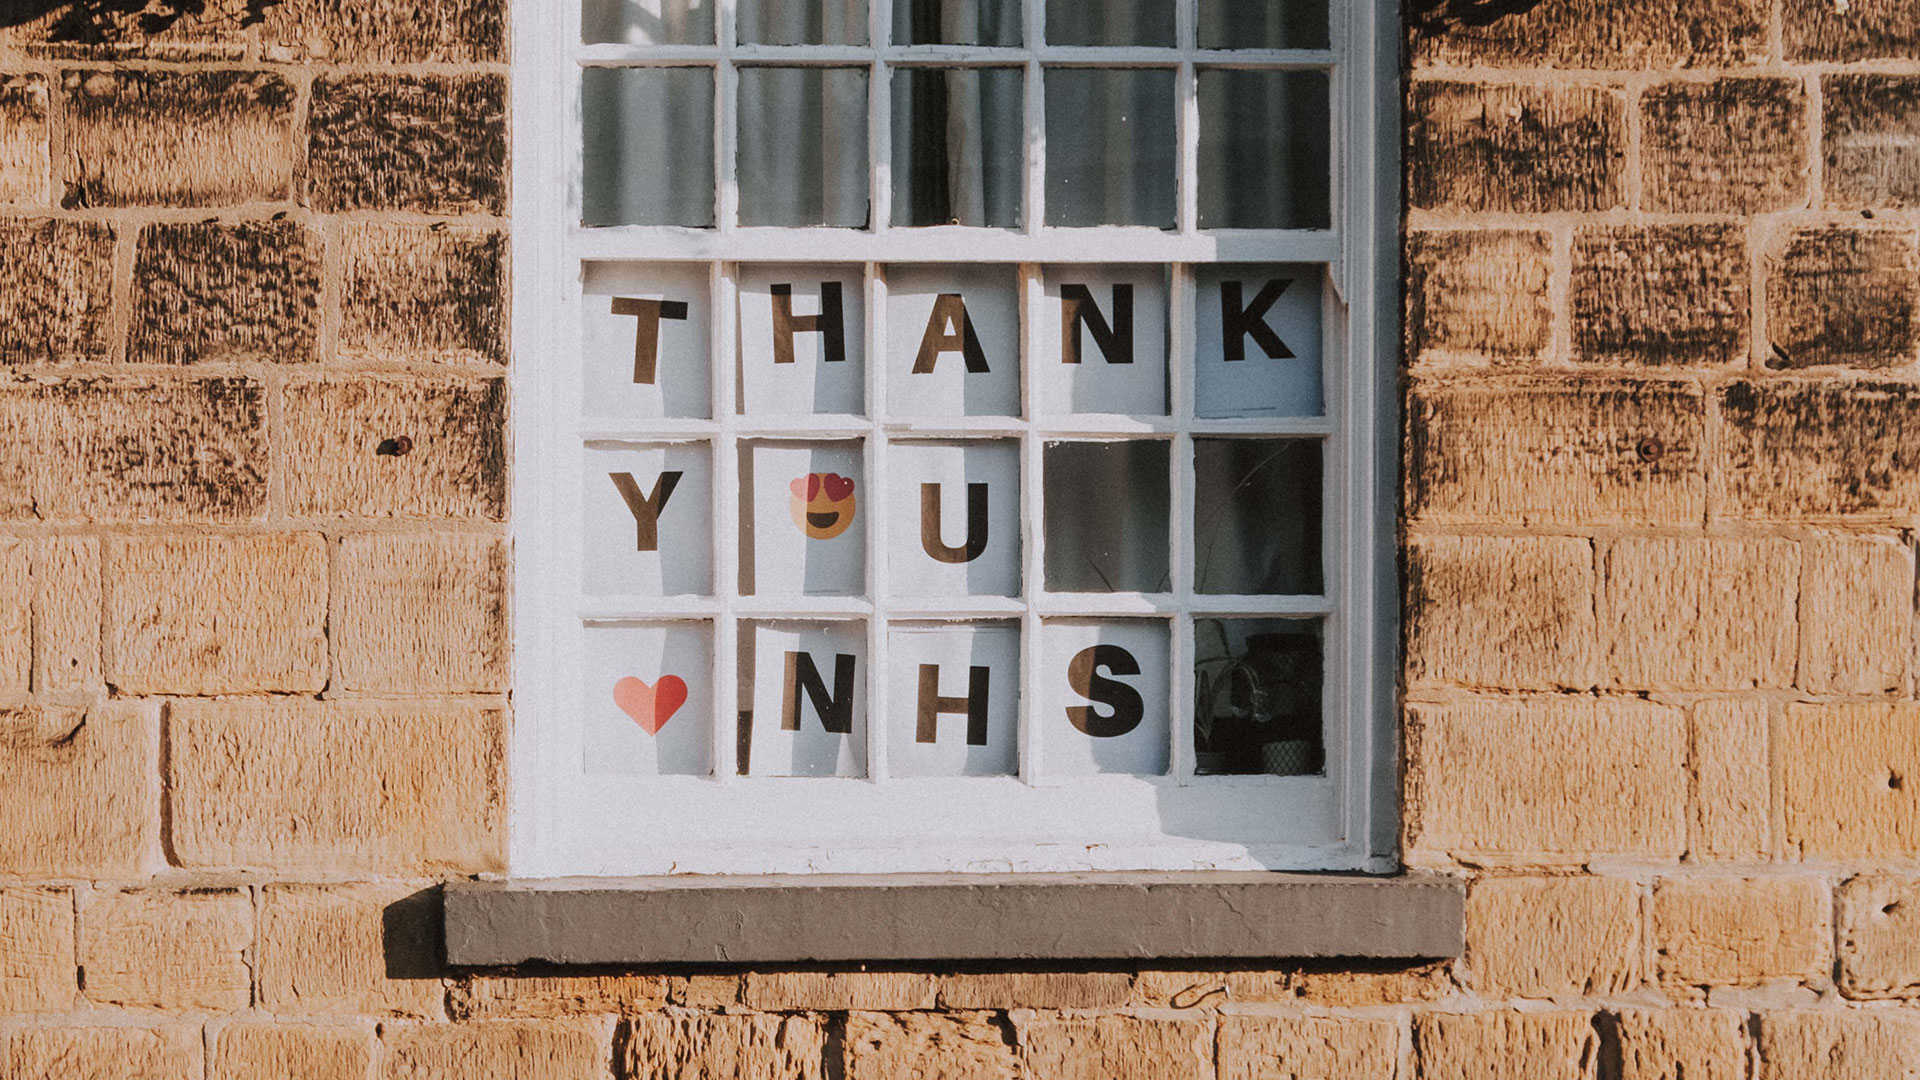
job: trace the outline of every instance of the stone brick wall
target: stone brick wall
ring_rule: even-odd
[[[436,882],[503,869],[507,765],[504,0],[39,0],[0,5],[0,1080],[313,1080],[1014,1077],[1042,1080],[1879,1080],[1920,1074],[1920,702],[1915,701],[1914,538],[1920,491],[1920,0],[1415,0],[1407,126],[1406,861],[1469,880],[1468,953],[1459,963],[1138,968],[459,973],[439,962]]]

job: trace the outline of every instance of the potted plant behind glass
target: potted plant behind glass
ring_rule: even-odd
[[[1261,771],[1273,775],[1309,775],[1321,771],[1321,642],[1316,634],[1268,633],[1249,636],[1244,665],[1254,673],[1261,708],[1255,719],[1261,731],[1258,737]]]

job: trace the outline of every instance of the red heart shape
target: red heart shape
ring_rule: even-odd
[[[687,701],[688,689],[681,677],[665,674],[653,686],[631,675],[618,680],[613,689],[614,702],[649,735],[656,735],[671,717]]]
[[[854,483],[851,479],[830,473],[824,475],[824,484],[827,496],[831,501],[838,502],[844,500],[854,490]]]
[[[804,502],[810,501],[812,488],[819,483],[812,473],[810,475],[794,479],[790,484],[790,490],[794,498],[799,499]]]

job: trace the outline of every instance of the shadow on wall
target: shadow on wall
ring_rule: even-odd
[[[1407,0],[1407,25],[1421,35],[1436,36],[1456,29],[1488,26],[1508,17],[1527,14],[1539,5],[1543,0]]]
[[[130,28],[146,35],[163,33],[184,18],[198,18],[208,14],[209,0],[6,0],[0,3],[0,29],[39,22],[53,15],[47,38],[55,43],[100,44],[115,41]],[[244,27],[262,21],[268,8],[277,6],[283,0],[211,0],[218,9],[230,9]]]
[[[382,911],[383,946],[386,979],[440,979],[445,969],[442,930],[442,889],[438,886],[432,886],[389,904]]]

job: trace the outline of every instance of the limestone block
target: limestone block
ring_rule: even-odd
[[[1484,17],[1479,10],[1432,4],[1420,5],[1426,16],[1410,15],[1416,66],[1463,66],[1640,69],[1726,66],[1764,63],[1767,56],[1770,5],[1764,0],[1548,0],[1486,9],[1497,17]]]
[[[1310,969],[1286,972],[1277,980],[1269,973],[1242,971],[1229,973],[1227,981],[1232,1001],[1274,1000],[1334,1008],[1429,1002],[1439,1000],[1455,991],[1451,962],[1438,962],[1401,967],[1390,964],[1383,969],[1371,970],[1348,961],[1327,969]]]
[[[299,448],[286,460],[287,494],[293,514],[311,517],[504,518],[506,501],[505,390],[504,379],[440,379],[360,375],[291,383],[286,389],[285,428],[288,445]],[[400,439],[408,440],[405,454],[396,451]]]
[[[341,684],[352,690],[401,693],[505,691],[508,683],[509,635],[506,594],[509,556],[502,538],[464,534],[397,535],[381,533],[347,536],[340,544],[337,569],[340,619],[332,632],[337,643]]]
[[[1910,1014],[1881,1011],[1842,1010],[1767,1013],[1760,1016],[1758,1068],[1754,1080],[1913,1080],[1920,1075],[1920,1019]]]
[[[256,964],[261,1005],[271,1012],[296,1015],[359,1014],[433,1018],[438,1016],[443,989],[439,976],[439,907],[437,895],[409,884],[350,884],[342,885],[268,885],[261,892],[259,949]]]
[[[1604,210],[1624,205],[1627,135],[1624,94],[1616,90],[1582,86],[1524,86],[1423,80],[1412,83],[1409,93],[1409,200],[1418,209],[1463,212],[1539,213]]]
[[[275,691],[315,693],[327,685],[326,617],[328,574],[326,543],[317,532],[228,536],[146,536],[110,538],[106,550],[108,588],[106,643],[108,680],[125,693],[215,694]]]
[[[1880,694],[1901,691],[1907,684],[1913,641],[1915,571],[1912,548],[1891,538],[1833,537],[1803,544],[1807,580],[1802,590],[1800,686],[1818,694]]]
[[[1628,1080],[1747,1080],[1746,1015],[1726,1009],[1630,1009],[1605,1019],[1611,1021],[1618,1061],[1607,1063],[1604,1046],[1600,1076]]]
[[[1823,191],[1826,206],[1838,209],[1861,209],[1879,207],[1912,207],[1920,204],[1920,77],[1868,74],[1835,74],[1822,79],[1823,109],[1822,151],[1824,155]]]
[[[1920,58],[1920,0],[1853,0],[1843,6],[1830,0],[1784,0],[1782,21],[1787,58],[1791,61],[1845,61],[1889,58]]]
[[[1743,228],[1719,225],[1585,227],[1574,231],[1570,299],[1575,358],[1581,362],[1610,365],[1653,366],[1714,366],[1743,362],[1750,350],[1749,266]]]
[[[1603,853],[1676,858],[1685,847],[1686,721],[1679,709],[1641,701],[1561,697],[1536,701],[1494,700],[1445,705],[1410,703],[1408,708],[1404,826],[1409,852],[1529,855],[1550,862],[1584,862]]]
[[[1909,999],[1920,996],[1920,879],[1887,874],[1865,874],[1846,881],[1836,891],[1836,916],[1838,924],[1839,986],[1844,996],[1854,999]]]
[[[1415,230],[1407,236],[1407,343],[1410,360],[1416,365],[1453,362],[1532,363],[1542,358],[1551,345],[1553,324],[1550,284],[1552,271],[1550,233],[1530,230]]]
[[[65,206],[216,206],[289,200],[298,155],[293,135],[296,89],[281,75],[251,71],[211,70],[180,72],[140,70],[69,71],[63,78],[66,109]]]
[[[372,1060],[372,1032],[359,1026],[243,1022],[220,1027],[214,1042],[208,1080],[261,1080],[284,1077],[302,1080],[367,1080]]]
[[[1808,175],[1807,108],[1804,84],[1796,78],[1724,78],[1712,82],[1676,81],[1652,87],[1642,95],[1643,204],[1652,211],[1746,215],[1797,208],[1806,204]]]
[[[829,1045],[827,1029],[819,1017],[805,1014],[783,1015],[759,1014],[731,1016],[645,1016],[624,1021],[615,1046],[616,1073],[627,1080],[824,1080],[829,1074],[826,1061]]]
[[[102,546],[98,537],[56,536],[37,540],[33,546],[33,600],[36,644],[33,678],[36,686],[55,692],[95,690],[102,686]]]
[[[1781,978],[1823,985],[1831,965],[1831,903],[1825,882],[1810,878],[1666,878],[1656,883],[1650,912],[1658,976],[1663,983],[1675,986],[1750,986]]]
[[[685,1008],[715,1011],[729,1011],[739,1003],[743,988],[743,977],[739,975],[688,975],[667,977],[668,1000],[674,1005]]]
[[[16,52],[29,57],[97,61],[143,59],[166,60],[235,60],[244,57],[248,36],[249,14],[256,0],[203,0],[197,3],[172,5],[162,0],[124,0],[110,4],[25,4],[0,29],[0,52]]]
[[[1775,755],[1783,850],[1790,856],[1813,859],[1893,857],[1910,858],[1920,855],[1920,705],[1790,704],[1776,731]]]
[[[660,1009],[667,1001],[667,977],[659,975],[604,974],[600,975],[530,976],[469,976],[455,981],[448,996],[448,1011],[455,1020],[511,1018],[558,1018],[591,1014],[631,1015]]]
[[[178,891],[154,888],[96,892],[81,910],[80,961],[84,974],[84,992],[92,1004],[175,1011],[235,1011],[247,1008],[250,1001],[250,973],[244,954],[253,942],[252,900],[244,889],[206,889]]]
[[[1484,997],[1494,1000],[1567,996],[1613,996],[1636,989],[1640,981],[1640,892],[1638,884],[1624,879],[1582,876],[1545,878],[1482,878],[1470,888],[1467,907],[1467,963],[1470,984]]]
[[[1597,1054],[1598,1042],[1589,1014],[1569,1012],[1531,1013],[1491,1012],[1475,1014],[1432,1013],[1416,1016],[1413,1025],[1419,1080],[1590,1080],[1589,1064]]]
[[[0,539],[0,692],[12,695],[25,695],[31,686],[33,620],[32,615],[33,584],[31,546],[26,542]]]
[[[1124,1004],[1128,997],[1130,977],[1124,972],[990,972],[940,975],[938,982],[939,1006],[949,1009],[1007,1009],[1011,1008],[1074,1009],[1112,1008]]]
[[[1214,1039],[1210,1024],[1200,1020],[1154,1020],[1122,1015],[1074,1016],[1043,1015],[1022,1025],[1021,1033],[1028,1075],[1034,1080],[1197,1080],[1214,1077]]]
[[[49,124],[50,110],[49,93],[45,77],[38,74],[0,76],[0,204],[18,207],[45,207],[49,202],[51,159]]]
[[[132,327],[128,359],[142,363],[188,363],[206,361],[302,362],[317,359],[322,241],[312,229],[291,220],[233,222],[186,222],[149,225],[140,231],[134,266]]]
[[[1920,511],[1920,390],[1906,383],[1827,380],[1782,380],[1731,383],[1717,392],[1716,405],[1722,419],[1719,456],[1712,469],[1717,496],[1733,516],[1786,521],[1843,516],[1905,518]]]
[[[76,991],[75,924],[72,894],[68,890],[49,888],[11,888],[0,890],[0,979],[0,1014],[68,1011],[73,1008]]]
[[[1396,1025],[1385,1021],[1305,1017],[1223,1016],[1218,1023],[1218,1080],[1378,1080],[1395,1076],[1400,1051],[1400,1031]]]
[[[358,64],[503,62],[507,59],[505,43],[506,5],[503,0],[415,0],[406,4],[370,4],[353,0],[287,0],[267,8],[260,33],[267,56],[275,61],[353,63]]]
[[[847,1017],[844,1039],[845,1080],[893,1080],[907,1076],[919,1080],[1023,1080],[1010,1026],[1003,1018],[981,1013],[855,1012]]]
[[[379,360],[504,363],[507,357],[508,270],[506,233],[493,229],[371,223],[349,226],[344,235],[342,302],[339,350],[343,356]]]
[[[1782,248],[1768,258],[1766,300],[1769,338],[1774,351],[1768,366],[1791,369],[1835,364],[1869,369],[1910,366],[1920,353],[1920,250],[1914,229],[1807,228],[1790,231]]]
[[[1691,710],[1689,763],[1695,778],[1689,810],[1689,853],[1698,860],[1758,860],[1766,855],[1770,846],[1769,791],[1769,707],[1766,702],[1707,699],[1695,703]]]
[[[575,1080],[604,1077],[610,1048],[602,1025],[547,1020],[425,1025],[385,1025],[382,1034],[384,1049],[378,1073],[380,1080]]]
[[[137,875],[156,839],[158,746],[153,705],[113,701],[88,708],[33,706],[0,710],[0,873],[27,878],[125,878]]]
[[[1801,561],[1799,546],[1792,541],[1630,537],[1617,540],[1603,554],[1602,625],[1607,644],[1608,668],[1615,684],[1630,690],[1735,690],[1788,687],[1794,680],[1798,642],[1796,610]]]
[[[1409,541],[1406,575],[1406,660],[1408,683],[1529,689],[1590,689],[1597,681],[1593,548],[1586,538],[1417,535]]]
[[[123,1027],[48,1027],[15,1029],[0,1036],[0,1080],[188,1080],[199,1075],[202,1053],[200,1028],[182,1025],[157,1028]]]
[[[269,867],[282,871],[378,871],[396,874],[466,873],[504,870],[505,818],[505,722],[498,709],[426,704],[329,703],[283,698],[269,702],[179,701],[170,707],[171,844],[180,865],[194,867]]]
[[[1406,494],[1410,516],[1432,523],[1549,524],[1696,524],[1703,519],[1706,487],[1701,468],[1705,406],[1701,391],[1681,383],[1649,380],[1562,379],[1464,384],[1416,383],[1409,399]]]
[[[105,360],[110,350],[114,229],[105,222],[17,219],[0,222],[0,365],[34,363]],[[0,120],[0,139],[5,139],[6,124]]]
[[[403,210],[442,214],[505,213],[506,137],[506,80],[501,75],[379,75],[325,75],[315,81],[310,112],[306,199],[316,209],[330,213],[354,210]]]
[[[744,979],[743,1002],[750,1008],[761,1011],[868,1011],[929,1010],[935,1008],[935,977],[925,973],[873,971],[829,972],[792,971],[767,973],[749,972]]]

